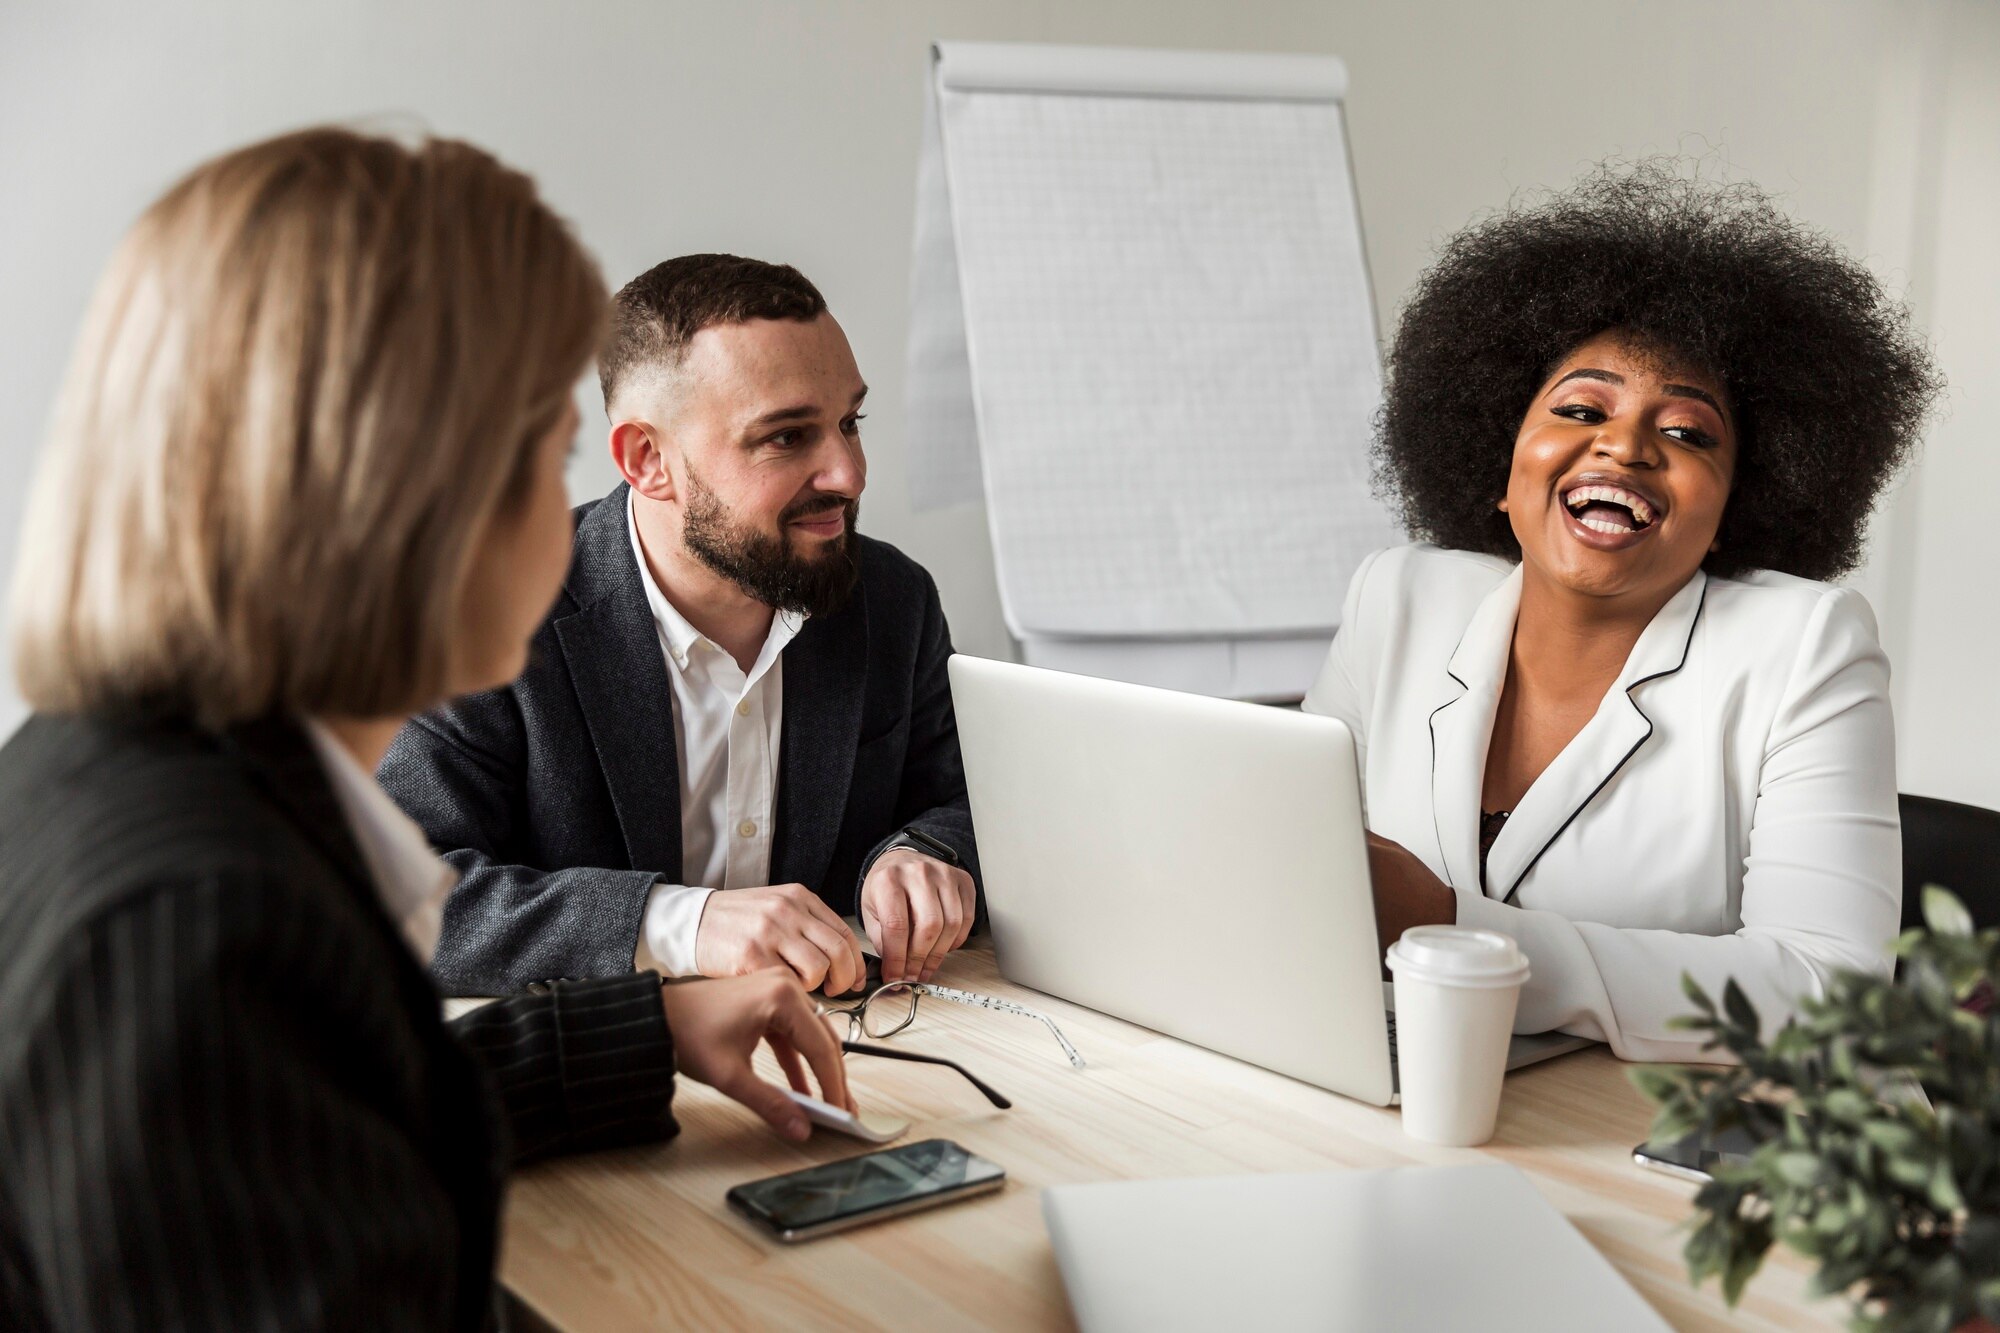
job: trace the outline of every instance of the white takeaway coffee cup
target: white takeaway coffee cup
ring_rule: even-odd
[[[1493,1134],[1519,991],[1530,972],[1527,958],[1513,939],[1497,932],[1458,926],[1424,926],[1408,929],[1386,954],[1394,987],[1402,1124],[1405,1132],[1418,1140],[1442,1145],[1470,1146],[1486,1142]]]

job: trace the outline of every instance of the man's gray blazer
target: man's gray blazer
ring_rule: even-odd
[[[526,672],[509,687],[468,698],[412,721],[397,738],[378,773],[384,787],[463,876],[447,902],[433,971],[447,994],[505,994],[538,980],[631,972],[645,904],[655,881],[682,882],[680,787],[671,689],[663,653],[628,533],[624,485],[578,510],[572,564],[557,604],[536,636]],[[883,845],[906,826],[915,826],[958,851],[977,882],[977,861],[946,667],[952,646],[935,586],[926,571],[890,545],[858,535],[860,576],[852,598],[839,612],[810,620],[784,651],[782,730],[771,880],[806,884],[840,915],[856,912],[861,879]]]

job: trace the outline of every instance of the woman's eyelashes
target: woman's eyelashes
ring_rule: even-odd
[[[1713,449],[1718,443],[1717,437],[1698,426],[1684,425],[1662,427],[1662,433],[1677,440],[1705,449]]]
[[[1719,442],[1715,435],[1702,427],[1686,424],[1662,425],[1659,432],[1678,442],[1706,449],[1714,448]],[[1553,415],[1584,424],[1603,424],[1609,417],[1603,409],[1591,404],[1572,403],[1555,406],[1551,410]]]

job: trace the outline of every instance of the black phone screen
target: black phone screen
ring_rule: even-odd
[[[732,1205],[785,1231],[802,1229],[1003,1177],[1003,1169],[948,1140],[933,1139],[874,1152],[735,1187],[727,1195]]]
[[[1635,1151],[1635,1158],[1646,1164],[1679,1168],[1688,1173],[1708,1176],[1718,1162],[1739,1162],[1747,1158],[1758,1146],[1759,1138],[1743,1125],[1736,1125],[1710,1136],[1691,1135],[1664,1146],[1640,1145]]]

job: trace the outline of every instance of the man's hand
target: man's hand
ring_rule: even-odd
[[[1452,889],[1436,877],[1422,861],[1399,844],[1370,832],[1367,837],[1379,945],[1384,953],[1408,929],[1419,925],[1452,924],[1456,919],[1456,897]]]
[[[709,1085],[752,1110],[787,1138],[803,1141],[811,1132],[803,1112],[778,1088],[755,1075],[750,1061],[760,1042],[769,1043],[793,1090],[813,1096],[800,1058],[810,1065],[819,1085],[818,1099],[853,1112],[857,1109],[848,1090],[840,1045],[795,976],[780,966],[745,976],[674,983],[662,987],[662,999],[680,1073]]]
[[[789,968],[808,990],[824,986],[828,994],[842,994],[860,984],[865,974],[860,947],[844,922],[804,885],[794,883],[769,887],[716,891],[707,896],[696,937],[695,961],[698,971],[708,977],[740,976],[779,964]]]
[[[973,880],[967,871],[908,848],[896,848],[877,857],[863,885],[860,902],[862,925],[883,960],[882,980],[930,982],[947,953],[965,944],[973,925],[976,899]]]

